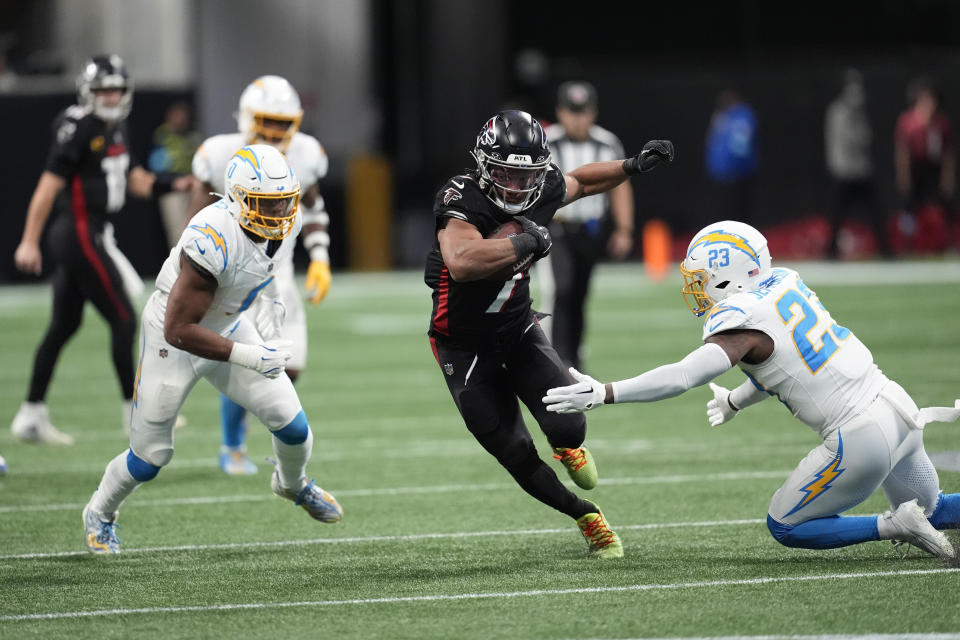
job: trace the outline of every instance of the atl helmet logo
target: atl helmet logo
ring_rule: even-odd
[[[443,199],[444,204],[446,205],[453,201],[457,200],[462,199],[462,194],[454,188],[450,187],[444,192]]]

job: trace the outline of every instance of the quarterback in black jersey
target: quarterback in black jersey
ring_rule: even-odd
[[[134,385],[133,346],[136,328],[136,316],[124,284],[142,282],[114,244],[109,217],[122,209],[127,193],[145,198],[172,190],[189,190],[193,179],[149,172],[132,162],[125,123],[132,101],[132,84],[121,59],[116,55],[96,56],[87,61],[77,79],[78,104],[68,107],[53,123],[53,143],[46,165],[30,201],[24,231],[13,258],[18,269],[39,276],[43,263],[40,241],[46,221],[55,212],[49,235],[50,250],[54,257],[52,321],[37,351],[28,395],[10,426],[14,436],[22,440],[72,445],[73,438],[53,427],[44,400],[59,352],[81,323],[84,304],[88,299],[110,324],[112,355],[124,400],[123,420],[128,420]]]
[[[576,520],[588,544],[591,556],[614,559],[623,555],[621,540],[610,528],[599,508],[568,490],[539,455],[522,417],[518,399],[528,407],[573,481],[583,489],[593,489],[599,478],[591,454],[583,445],[587,426],[582,414],[558,414],[545,411],[541,399],[547,389],[574,381],[546,338],[531,307],[528,270],[533,263],[549,253],[552,243],[546,227],[558,208],[586,196],[611,190],[632,176],[673,160],[673,145],[668,141],[648,141],[641,153],[628,159],[587,164],[564,175],[552,161],[543,127],[529,113],[514,110],[500,112],[488,120],[479,133],[472,153],[478,169],[450,179],[438,192],[434,204],[436,241],[426,260],[425,282],[433,291],[433,308],[429,329],[430,343],[450,392],[469,430],[531,496]],[[500,226],[512,221],[520,224],[513,235],[498,238]]]

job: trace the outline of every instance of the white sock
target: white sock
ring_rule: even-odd
[[[309,429],[307,438],[303,443],[295,445],[287,444],[273,436],[273,448],[278,464],[278,471],[281,483],[288,490],[296,491],[303,488],[308,482],[306,475],[305,467],[311,456],[313,440],[312,430]]]
[[[115,520],[118,510],[126,498],[142,483],[134,479],[128,470],[126,460],[128,451],[126,450],[110,461],[96,491],[90,501],[89,507],[109,521]]]

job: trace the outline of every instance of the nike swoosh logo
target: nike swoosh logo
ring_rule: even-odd
[[[461,189],[463,189],[465,185],[457,182],[455,180],[451,180],[452,183],[456,186]]]
[[[195,239],[195,243],[197,247],[198,252],[199,251],[201,255],[204,255],[206,251],[207,250],[202,249],[199,244]]]

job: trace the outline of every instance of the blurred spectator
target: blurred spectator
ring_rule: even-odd
[[[714,197],[716,210],[711,218],[735,220],[755,224],[755,211],[754,194],[758,160],[756,147],[757,123],[754,110],[735,90],[727,88],[720,91],[717,96],[715,108],[711,116],[706,139],[706,169],[709,177],[716,187]]]
[[[585,306],[594,265],[605,255],[617,260],[625,259],[633,249],[634,203],[632,185],[627,180],[608,192],[584,198],[557,210],[549,229],[554,242],[551,254],[539,262],[536,267],[543,298],[540,309],[553,317],[541,320],[541,325],[563,362],[582,371],[581,344],[585,328]],[[565,172],[589,163],[607,161],[624,157],[623,145],[615,134],[595,124],[598,113],[597,93],[592,84],[573,80],[559,86],[556,107],[557,123],[547,128],[546,132],[553,160]]]
[[[872,227],[880,254],[888,258],[890,253],[885,224],[885,217],[878,201],[872,158],[872,130],[866,106],[866,95],[862,75],[858,70],[851,69],[846,72],[843,88],[827,108],[824,127],[826,163],[832,184],[832,191],[828,211],[831,224],[831,243],[829,251],[830,258],[837,258],[841,253],[839,245],[839,231],[844,221],[852,211],[865,214]]]
[[[199,132],[191,129],[191,108],[186,102],[178,101],[169,106],[166,112],[164,121],[155,131],[153,137],[154,146],[148,158],[148,168],[154,172],[171,172],[177,174],[190,174],[192,158],[201,140]],[[189,219],[189,193],[175,191],[166,194],[159,199],[159,206],[169,248],[176,244]]]
[[[911,82],[908,88],[908,100],[911,106],[898,117],[895,134],[895,155],[896,185],[904,208],[916,216],[924,207],[940,207],[944,216],[951,216],[955,180],[955,146],[951,122],[945,112],[941,109],[939,91],[928,77],[920,77]]]

